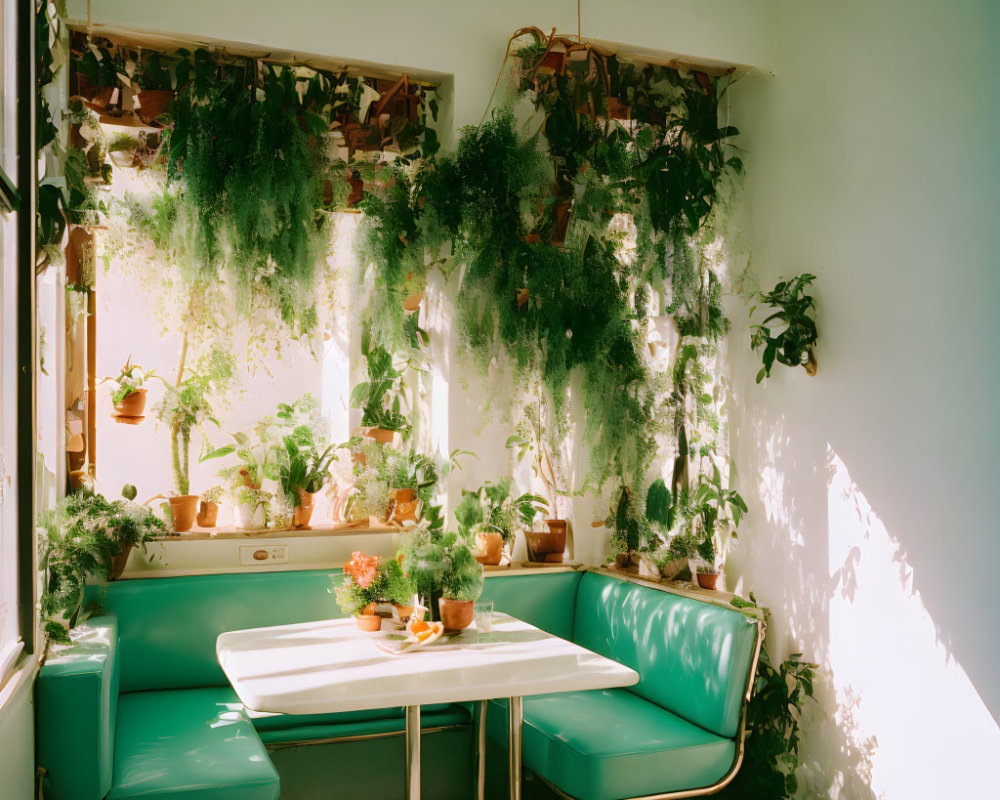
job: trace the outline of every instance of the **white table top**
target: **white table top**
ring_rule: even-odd
[[[217,657],[241,701],[252,711],[294,714],[327,713],[550,693],[630,686],[638,682],[639,675],[629,668],[507,615],[496,614],[491,632],[480,637],[473,626],[454,638],[403,654],[389,654],[377,647],[374,640],[379,634],[361,632],[349,618],[222,633],[217,640]]]

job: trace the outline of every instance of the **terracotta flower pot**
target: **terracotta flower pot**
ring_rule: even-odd
[[[404,312],[411,313],[418,311],[421,304],[425,297],[425,291],[420,291],[406,297],[404,301]]]
[[[309,524],[314,508],[314,495],[298,487],[297,492],[300,502],[293,510],[293,526],[298,529],[307,528]]]
[[[618,553],[615,558],[615,565],[618,570],[632,574],[638,574],[640,560],[636,553]]]
[[[807,351],[808,356],[806,362],[802,364],[803,367],[809,376],[814,376],[817,374],[818,364],[811,349]]]
[[[200,499],[198,495],[188,495],[168,498],[174,522],[174,530],[179,533],[188,531],[193,527],[198,511]]]
[[[120,578],[124,571],[133,548],[133,545],[126,545],[120,553],[112,558],[112,567],[110,575],[108,577],[109,580],[116,580]]]
[[[394,447],[396,440],[396,432],[376,427],[370,427],[363,431],[363,436],[374,440],[381,444]]]
[[[479,554],[476,555],[476,559],[481,563],[485,565],[499,565],[502,559],[504,542],[502,534],[499,531],[489,530],[477,532],[475,539]]]
[[[367,632],[376,632],[381,629],[382,617],[372,614],[364,614],[354,616],[355,623],[358,629]]]
[[[439,598],[440,619],[446,631],[461,631],[470,625],[474,618],[474,601],[457,601],[446,598]]]
[[[563,562],[567,535],[567,522],[563,520],[545,520],[550,530],[545,532],[531,531],[525,531],[529,561],[536,562],[559,563]]]
[[[200,501],[196,521],[198,526],[207,528],[216,526],[218,514],[219,509],[218,504]]]
[[[389,520],[394,522],[417,521],[420,502],[415,489],[411,488],[403,489],[390,489],[390,498],[392,503]]]
[[[704,589],[711,590],[715,590],[719,576],[719,572],[711,573],[705,573],[699,572],[697,575],[697,581],[699,586]]]
[[[519,309],[523,308],[529,301],[529,291],[526,287],[518,290],[516,297],[517,305]]]
[[[137,389],[126,396],[115,408],[116,414],[120,416],[131,417],[138,417],[142,416],[145,408],[147,391],[146,389]]]

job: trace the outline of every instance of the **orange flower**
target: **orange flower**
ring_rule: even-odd
[[[364,589],[369,587],[377,579],[382,559],[378,556],[368,556],[360,551],[355,551],[352,555],[350,561],[345,564],[344,571],[351,576],[360,588]]]

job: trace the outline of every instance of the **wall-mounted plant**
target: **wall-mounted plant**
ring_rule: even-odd
[[[817,364],[813,351],[817,338],[817,327],[812,315],[815,311],[813,297],[805,291],[815,279],[815,275],[806,273],[791,279],[779,281],[770,292],[758,294],[758,302],[772,312],[762,322],[751,326],[751,348],[756,351],[763,347],[763,366],[756,376],[757,383],[768,377],[775,361],[790,366],[802,366],[810,376],[817,374]],[[750,312],[751,318],[758,306],[754,305]]]
[[[114,378],[105,378],[101,381],[113,381],[117,387],[111,397],[115,412],[120,421],[136,424],[143,419],[142,415],[145,407],[147,390],[143,386],[148,379],[155,376],[155,371],[146,371],[136,364],[132,364],[129,356],[118,377]]]
[[[67,496],[52,510],[45,513],[40,521],[39,552],[39,570],[45,577],[45,588],[39,601],[45,633],[55,642],[70,644],[68,631],[86,619],[89,613],[82,608],[87,578],[112,579],[121,573],[133,547],[145,548],[146,543],[168,534],[167,526],[152,511],[125,498],[111,501],[100,495],[84,489]]]

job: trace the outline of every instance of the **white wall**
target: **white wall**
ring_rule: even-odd
[[[776,0],[771,14],[769,60],[777,78],[744,84],[736,111],[751,164],[746,193],[748,242],[761,283],[768,289],[780,275],[815,272],[820,332],[817,378],[781,366],[763,386],[753,384],[757,365],[747,360],[745,314],[733,310],[739,326],[730,341],[735,397],[733,445],[743,491],[752,511],[730,560],[761,601],[773,608],[772,642],[825,665],[821,710],[807,719],[806,758],[820,760],[808,795],[845,797],[927,798],[995,795],[993,770],[1000,743],[995,717],[1000,713],[1000,614],[992,586],[1000,549],[995,509],[998,368],[997,179],[995,84],[1000,68],[995,43],[1000,27],[996,3],[878,0],[825,3]]]

